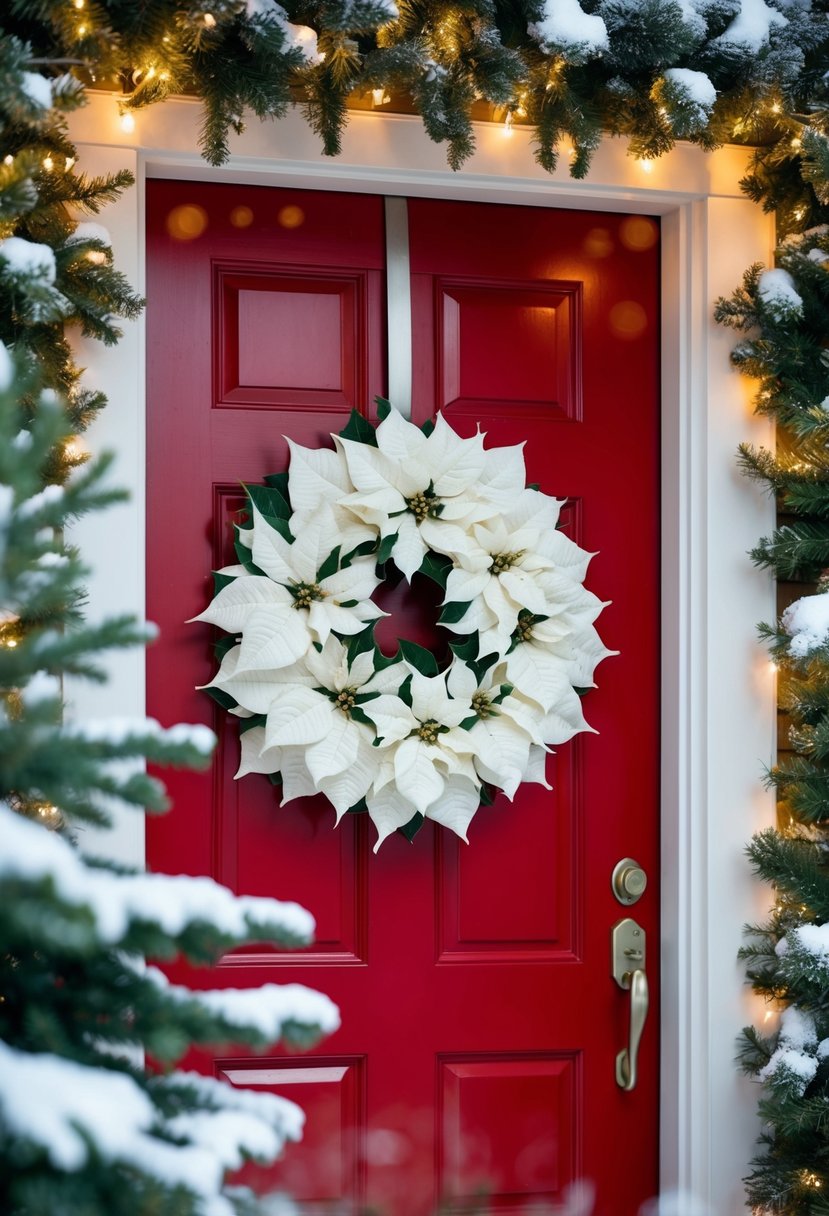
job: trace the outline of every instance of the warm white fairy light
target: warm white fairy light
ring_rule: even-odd
[[[67,156],[65,159],[65,169],[68,171],[74,166],[75,162],[75,157],[71,156]]]
[[[54,167],[54,161],[51,155],[47,155],[44,159],[42,163],[43,169],[47,172],[51,172]]]
[[[215,28],[216,24],[216,19],[212,13],[208,12],[203,15],[203,21],[206,28],[211,29]]]
[[[652,160],[645,158],[639,158],[637,162],[644,173],[651,173],[653,170],[653,164]]]
[[[120,128],[126,133],[132,133],[135,129],[135,117],[129,112],[124,112],[120,118]]]
[[[513,134],[513,129],[514,117],[512,111],[508,111],[504,120],[504,124],[503,133],[505,137],[511,137]]]
[[[94,249],[87,252],[86,257],[89,262],[96,265],[100,265],[106,262],[106,254],[101,250]]]
[[[7,154],[4,158],[4,164],[8,166],[12,165],[14,161],[14,156],[11,154]]]

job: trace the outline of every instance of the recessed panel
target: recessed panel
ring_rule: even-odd
[[[270,1167],[250,1163],[237,1173],[233,1183],[250,1186],[259,1194],[281,1190],[303,1205],[303,1211],[340,1213],[344,1196],[358,1198],[361,1191],[361,1170],[364,1116],[363,1057],[312,1058],[304,1057],[296,1060],[216,1061],[216,1071],[219,1078],[237,1086],[275,1094],[295,1102],[305,1112],[306,1118],[302,1142],[286,1144],[282,1158]]]
[[[218,269],[215,277],[214,300],[216,403],[220,406],[254,406],[289,409],[321,409],[347,412],[358,405],[365,395],[366,373],[365,275],[341,273],[247,272]]]
[[[281,807],[282,787],[272,783],[267,775],[249,773],[236,781],[240,753],[239,720],[218,708],[214,728],[219,738],[213,805],[214,878],[241,894],[296,900],[313,912],[317,927],[313,946],[298,952],[246,946],[223,957],[221,966],[266,965],[291,966],[317,964],[327,959],[341,963],[362,963],[367,937],[366,859],[368,851],[366,815],[346,815],[335,829],[335,812],[324,796],[297,799]],[[234,563],[232,524],[238,521],[247,501],[235,487],[221,486],[214,489],[213,552],[217,565]]]
[[[442,1152],[440,1166],[440,1193],[451,1211],[465,1211],[474,1206],[475,1212],[526,1211],[529,1201],[554,1201],[578,1175],[577,1131],[581,1123],[581,1098],[578,1080],[578,1052],[534,1056],[502,1056],[443,1059],[438,1069],[442,1120]]]
[[[575,419],[580,416],[579,399],[580,379],[579,290],[577,284],[500,284],[438,281],[440,405],[449,413],[489,413],[500,410],[550,418]]]
[[[500,793],[492,806],[479,808],[469,830],[470,846],[465,846],[448,833],[438,834],[438,962],[445,963],[502,962],[572,960],[579,952],[578,934],[581,891],[579,860],[580,829],[578,741],[574,740],[547,759],[547,779],[553,791],[523,783],[511,803]],[[492,882],[492,873],[521,874],[521,879],[507,899]]]

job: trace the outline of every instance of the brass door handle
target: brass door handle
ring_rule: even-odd
[[[616,1057],[616,1083],[625,1091],[633,1090],[637,1082],[638,1051],[649,1007],[649,998],[647,977],[644,970],[638,969],[631,972],[626,972],[622,978],[622,986],[628,988],[631,994],[630,1005],[630,1026],[628,1047],[621,1050]]]

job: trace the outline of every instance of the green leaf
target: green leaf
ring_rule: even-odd
[[[438,619],[438,624],[456,624],[462,619],[470,606],[470,603],[453,602],[443,604],[441,613]]]
[[[367,540],[362,542],[343,556],[341,563],[342,568],[349,566],[354,559],[364,556],[369,556],[376,552],[378,546],[376,541],[372,540]]]
[[[403,639],[399,645],[399,649],[406,661],[421,674],[430,677],[438,675],[438,666],[437,661],[433,653],[413,642]]]
[[[378,396],[374,398],[377,406],[377,414],[380,421],[384,421],[388,417],[391,412],[392,408],[390,401],[382,397]]]
[[[491,698],[492,704],[499,704],[514,691],[514,686],[508,683],[501,684],[499,693]]]
[[[416,812],[412,819],[406,824],[399,828],[399,832],[412,842],[422,826],[424,822],[424,817],[420,812]]]
[[[411,691],[412,677],[410,674],[401,684],[397,694],[403,702],[411,709],[413,704]]]
[[[222,589],[234,581],[237,576],[224,574],[220,571],[213,571],[214,596],[218,594]]]
[[[372,446],[377,447],[375,429],[370,422],[366,419],[356,410],[352,409],[349,421],[340,433],[340,437]]]
[[[392,533],[382,538],[377,551],[376,566],[382,569],[391,558],[391,554],[397,539],[397,533]]]
[[[288,479],[288,472],[281,472],[279,473],[266,475],[263,480],[267,486],[278,491],[285,500],[289,502]]]
[[[418,571],[429,578],[445,591],[449,574],[452,568],[452,559],[428,550]]]
[[[346,811],[347,814],[358,814],[367,813],[368,809],[366,803],[365,798],[363,798],[355,804]]]
[[[268,779],[272,785],[277,786],[282,786],[283,782],[281,772],[277,772],[275,773],[267,774]]]
[[[234,544],[235,553],[238,561],[249,574],[264,576],[264,572],[259,569],[253,561],[251,555],[251,550],[237,539]]]
[[[421,426],[421,430],[428,438],[433,433],[435,426],[434,419],[427,419]]]
[[[540,483],[528,483],[527,489],[535,490],[540,492]]]
[[[356,721],[374,728],[374,722],[356,705],[350,708],[350,718],[354,721]],[[372,694],[366,697],[366,701],[371,699],[379,694]]]
[[[460,728],[469,731],[476,725],[479,720],[478,714],[474,714],[468,718],[461,721]]]
[[[238,705],[237,701],[224,690],[210,686],[202,690],[224,709],[228,710],[236,708]]]
[[[317,572],[317,583],[337,572],[340,567],[340,557],[341,545],[335,547],[324,561]]]
[[[574,691],[578,696],[583,697],[590,693],[592,689],[588,687],[574,687]]]
[[[480,792],[480,806],[492,806],[494,801],[494,796],[492,788],[486,784],[482,784]]]
[[[273,519],[285,520],[289,519],[292,512],[288,498],[280,490],[275,487],[257,484],[245,484],[244,487],[251,502],[263,516],[267,518],[269,522]]]
[[[228,652],[231,649],[238,643],[235,635],[221,637],[217,642],[215,642],[213,648],[216,659],[220,663]]]

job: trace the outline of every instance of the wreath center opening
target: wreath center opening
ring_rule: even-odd
[[[437,623],[445,593],[439,585],[427,576],[416,572],[409,584],[392,563],[387,563],[385,580],[377,588],[372,597],[377,606],[391,615],[379,619],[375,624],[374,637],[381,651],[386,657],[393,657],[397,652],[400,640],[405,639],[414,642],[433,653],[441,670],[449,665],[451,656],[449,645],[454,635]]]

